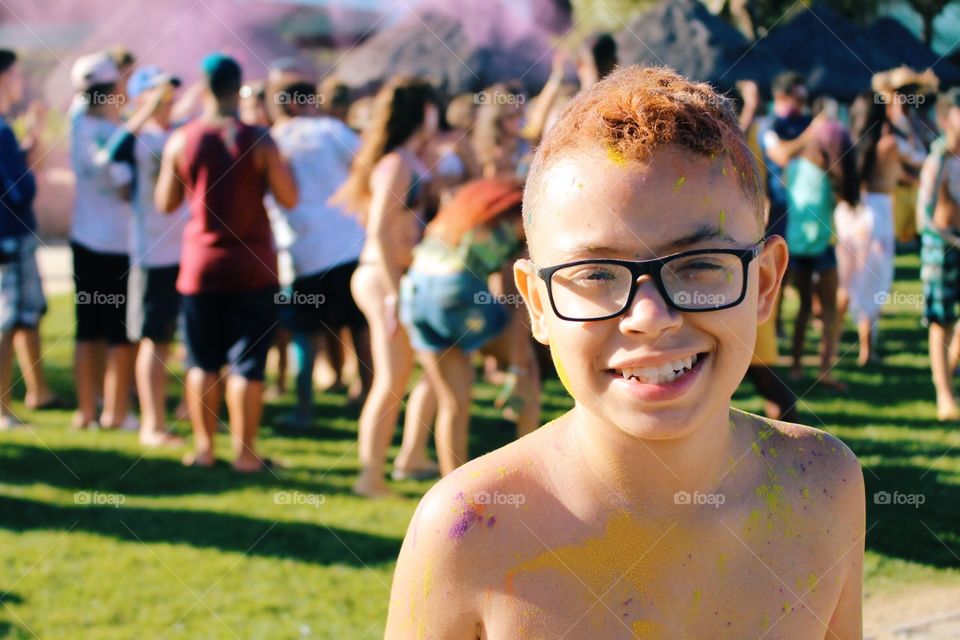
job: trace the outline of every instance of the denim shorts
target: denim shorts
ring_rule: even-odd
[[[38,240],[32,235],[28,234],[18,238],[7,238],[2,241],[5,245],[4,250],[10,258],[0,266],[0,331],[10,331],[18,327],[37,328],[41,317],[46,311],[47,307],[35,254],[38,246]]]
[[[486,283],[472,274],[465,272],[439,275],[419,273],[411,269],[402,279],[400,288],[399,317],[407,331],[413,348],[418,351],[439,352],[455,346],[467,352],[477,350],[504,330],[509,320],[509,314],[504,305],[497,301],[487,288]]]

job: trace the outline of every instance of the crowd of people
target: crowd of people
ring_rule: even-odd
[[[312,426],[317,384],[348,395],[361,408],[358,427],[360,473],[353,490],[368,497],[389,495],[386,458],[405,401],[402,444],[389,475],[396,480],[447,475],[467,460],[471,397],[477,372],[501,388],[496,403],[524,436],[540,426],[540,379],[551,363],[549,348],[534,340],[514,278],[514,261],[527,256],[520,200],[533,151],[572,97],[607,76],[618,64],[612,37],[598,36],[574,55],[558,51],[544,90],[529,98],[519,83],[500,83],[477,93],[447,96],[422,78],[397,77],[363,97],[291,58],[275,61],[261,82],[245,82],[240,65],[227,55],[212,53],[200,63],[200,81],[190,86],[159,67],[138,65],[131,52],[118,48],[81,56],[70,69],[75,98],[69,109],[70,161],[77,180],[70,235],[76,293],[75,429],[136,429],[144,447],[187,445],[168,426],[171,416],[190,418],[194,445],[183,463],[208,468],[216,461],[214,442],[225,397],[236,472],[257,472],[274,465],[256,446],[264,400],[285,393],[291,367],[296,405],[283,422],[293,429]],[[756,155],[768,203],[767,234],[785,237],[790,253],[788,280],[800,298],[792,329],[791,378],[800,379],[808,325],[820,325],[818,384],[842,391],[845,385],[833,374],[840,332],[847,316],[857,325],[862,367],[879,361],[878,322],[892,285],[895,247],[915,248],[919,230],[925,305],[939,418],[960,419],[951,381],[960,353],[960,332],[953,332],[960,292],[960,213],[960,92],[937,94],[936,78],[899,68],[876,76],[873,87],[845,110],[827,97],[810,102],[804,78],[788,72],[774,80],[769,114],[754,82],[739,83],[740,124]],[[24,378],[28,409],[65,407],[43,378],[38,327],[46,307],[36,260],[38,239],[33,207],[44,120],[43,106],[32,103],[19,122],[20,140],[7,120],[23,102],[24,80],[14,51],[0,51],[0,429],[20,424],[10,407],[14,353]],[[748,376],[767,400],[767,414],[796,422],[797,396],[773,371],[784,320],[778,311],[759,328]],[[183,360],[183,404],[169,412],[170,373]],[[431,433],[436,441],[436,463],[427,452]],[[264,387],[269,362],[274,387]]]

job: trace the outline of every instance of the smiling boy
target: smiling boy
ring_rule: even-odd
[[[545,138],[531,167],[523,204],[531,260],[518,261],[514,275],[529,311],[534,338],[550,347],[562,380],[575,400],[574,409],[530,435],[471,462],[439,482],[423,499],[411,522],[397,564],[387,626],[387,638],[860,638],[864,510],[863,480],[856,458],[840,441],[817,429],[767,420],[731,409],[730,401],[750,362],[756,327],[771,311],[788,258],[783,238],[763,239],[762,202],[753,162],[729,104],[706,85],[692,83],[669,70],[628,67],[575,97]]]

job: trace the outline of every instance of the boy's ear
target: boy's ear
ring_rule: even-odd
[[[545,292],[541,296],[541,289],[538,285],[539,279],[535,272],[535,267],[530,259],[518,259],[514,265],[514,278],[517,289],[523,299],[529,314],[531,331],[534,338],[543,345],[549,345],[545,316],[546,303]]]
[[[777,235],[773,235],[766,239],[764,247],[757,261],[759,265],[758,274],[758,292],[757,319],[758,325],[768,321],[775,307],[780,288],[788,263],[788,250],[785,240]]]

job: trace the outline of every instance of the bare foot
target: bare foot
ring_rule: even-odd
[[[950,398],[942,399],[938,398],[937,403],[937,416],[939,421],[944,422],[954,422],[960,420],[960,409],[958,409],[955,399],[951,397]]]
[[[390,477],[395,481],[412,480],[426,480],[439,477],[439,466],[435,463],[431,462],[419,467],[401,468],[395,465]]]
[[[237,459],[232,465],[233,470],[239,473],[257,473],[265,471],[270,471],[278,466],[274,461],[269,458],[253,456]]]
[[[215,462],[215,458],[212,452],[206,451],[208,452],[193,452],[185,454],[182,459],[182,463],[186,466],[190,467],[205,468],[210,468],[214,466]]]
[[[360,477],[354,484],[352,488],[353,493],[360,496],[372,499],[379,499],[391,497],[396,495],[386,484],[381,478],[379,482],[366,479]]]
[[[180,447],[185,444],[185,440],[181,437],[166,431],[153,431],[148,433],[141,433],[139,439],[140,445],[148,448],[161,447]]]
[[[86,418],[79,412],[75,412],[71,420],[70,427],[71,430],[80,430],[95,429],[99,426],[95,418]]]
[[[48,394],[39,399],[27,396],[24,401],[25,407],[31,410],[39,410],[37,411],[56,409],[65,409],[69,407],[64,400],[50,391]]]
[[[15,415],[9,414],[0,416],[0,432],[5,431],[9,431],[16,428],[25,426],[25,423]]]
[[[818,380],[816,384],[821,385],[828,389],[842,393],[847,391],[847,384],[834,378],[829,374],[823,374]]]

